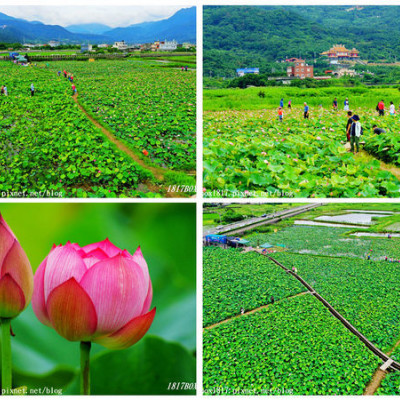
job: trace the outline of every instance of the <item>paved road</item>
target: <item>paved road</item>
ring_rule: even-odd
[[[265,222],[265,223],[272,219],[274,219],[278,217],[282,217],[288,214],[295,212],[301,211],[305,212],[322,204],[318,204],[312,203],[301,206],[290,208],[273,213],[268,214],[264,217],[259,217],[249,218],[242,221],[237,222],[225,225],[221,225],[212,228],[204,229],[204,236],[210,234],[223,234],[253,225],[257,224],[258,226]]]

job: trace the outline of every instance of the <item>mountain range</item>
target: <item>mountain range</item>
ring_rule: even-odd
[[[196,7],[191,7],[182,9],[169,18],[158,21],[154,21],[135,24],[125,27],[118,27],[113,29],[106,25],[100,24],[80,24],[63,27],[59,25],[48,25],[39,21],[29,21],[22,19],[16,18],[0,13],[0,42],[13,43],[19,42],[22,43],[31,42],[36,43],[54,40],[64,43],[76,43],[89,42],[93,44],[106,43],[110,43],[123,40],[129,43],[136,43],[151,42],[157,40],[176,40],[180,42],[186,41],[195,43],[196,39]]]
[[[259,67],[261,73],[284,68],[284,64],[278,65],[275,61],[293,57],[305,58],[309,62],[318,61],[320,53],[329,49],[336,44],[342,44],[350,49],[354,47],[359,50],[361,59],[370,61],[393,60],[396,54],[400,54],[400,28],[399,24],[400,6],[220,6],[206,6],[204,10],[203,22],[204,62],[204,75],[233,76],[236,68],[251,67]]]

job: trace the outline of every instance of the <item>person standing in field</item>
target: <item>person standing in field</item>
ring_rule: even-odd
[[[309,107],[305,101],[304,104],[304,119],[309,119]]]
[[[347,97],[344,102],[344,111],[349,111],[349,102]]]
[[[355,114],[352,118],[353,122],[351,126],[350,135],[350,141],[351,147],[350,151],[354,153],[355,154],[359,152],[359,143],[360,137],[363,133],[363,130],[361,125],[359,116]],[[355,152],[355,148],[356,146],[356,150]]]
[[[333,103],[333,109],[336,110],[337,110],[338,106],[337,98],[334,98]]]
[[[3,88],[4,92],[4,95],[7,96],[8,96],[8,90],[5,84],[4,86],[4,90]]]
[[[281,98],[279,107],[283,109],[284,105],[284,103],[283,98]]]
[[[393,101],[390,102],[389,110],[389,114],[392,116],[396,115],[395,114],[395,107]]]
[[[377,107],[378,115],[380,116],[384,116],[385,105],[383,100],[382,100],[378,103]]]
[[[288,109],[291,110],[291,99],[289,99],[288,104]]]
[[[78,92],[77,91],[75,84],[72,84],[72,95],[74,95]]]
[[[279,121],[283,121],[283,111],[282,107],[279,107],[278,111]]]
[[[347,112],[348,118],[346,126],[346,132],[347,142],[350,142],[350,129],[353,122],[352,117],[353,114],[352,111],[349,111]]]
[[[30,91],[31,93],[31,97],[34,96],[35,92],[35,88],[33,83],[31,83]]]
[[[4,94],[4,86],[2,85],[0,90],[0,94]]]

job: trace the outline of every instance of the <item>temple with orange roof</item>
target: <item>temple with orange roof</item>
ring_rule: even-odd
[[[328,57],[331,64],[333,64],[346,60],[355,60],[359,59],[359,51],[354,48],[351,50],[347,49],[345,46],[340,44],[341,45],[335,45],[330,49],[329,50],[322,53],[320,54]]]

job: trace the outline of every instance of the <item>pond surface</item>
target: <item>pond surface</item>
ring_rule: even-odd
[[[316,221],[339,222],[344,223],[348,223],[366,225],[371,225],[375,223],[375,221],[371,221],[373,217],[377,217],[381,218],[387,216],[387,214],[367,213],[360,213],[352,213],[341,215],[330,216],[326,215],[315,218]]]
[[[294,225],[299,225],[318,226],[323,226],[341,228],[339,227],[354,228],[363,228],[362,226],[358,225],[341,224],[337,223],[329,223],[312,221],[304,220],[296,220],[295,222],[294,220]],[[364,228],[367,229],[367,227]]]
[[[395,214],[393,213],[395,212],[387,211],[363,210],[345,210],[346,212],[355,213],[375,214],[384,214],[383,216],[387,215],[387,216]]]
[[[357,232],[350,235],[352,236],[356,236],[360,237],[362,236],[375,237],[386,237],[389,235],[386,233],[379,233],[361,232]],[[400,237],[400,233],[391,233],[390,235],[393,237]]]

